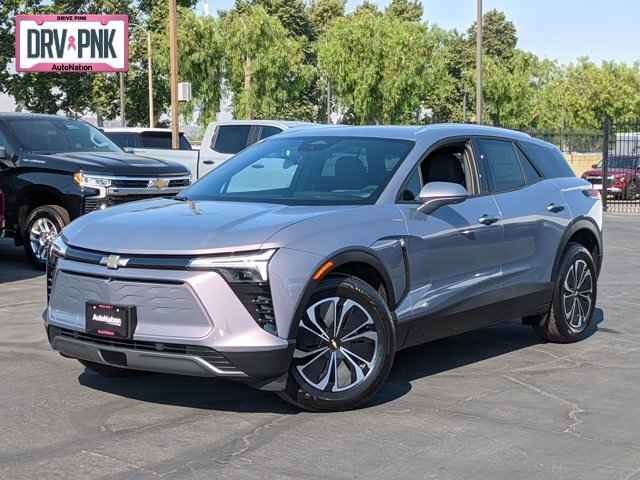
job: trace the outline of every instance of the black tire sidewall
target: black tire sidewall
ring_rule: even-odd
[[[391,313],[380,295],[368,284],[356,277],[330,277],[319,285],[311,297],[305,308],[323,299],[335,296],[343,298],[350,298],[365,308],[375,323],[379,341],[374,369],[364,382],[344,392],[322,392],[307,384],[295,369],[293,363],[290,369],[286,390],[283,396],[291,403],[308,410],[319,411],[337,411],[353,409],[365,403],[386,381],[392,366],[396,347],[395,342],[396,336],[395,327]]]
[[[69,216],[66,210],[61,207],[50,205],[35,208],[27,217],[25,223],[25,227],[23,231],[24,245],[25,251],[31,263],[37,268],[44,269],[45,267],[45,263],[38,260],[35,256],[31,248],[30,233],[33,224],[40,218],[46,218],[52,221],[56,226],[59,234],[69,222]]]
[[[555,318],[555,326],[562,337],[568,342],[578,341],[585,338],[589,333],[597,301],[597,272],[593,258],[588,250],[580,244],[570,244],[566,253],[563,259],[556,284],[553,301],[553,314]],[[584,260],[590,270],[592,276],[593,296],[590,311],[587,317],[587,324],[581,332],[574,332],[569,325],[569,321],[566,317],[564,311],[562,295],[563,284],[568,271],[573,264],[579,259]]]

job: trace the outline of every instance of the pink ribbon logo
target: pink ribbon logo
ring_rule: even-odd
[[[73,35],[69,37],[68,42],[67,50],[69,50],[73,48],[75,50],[77,50],[76,44],[76,40],[74,36]]]

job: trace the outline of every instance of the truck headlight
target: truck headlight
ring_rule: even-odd
[[[213,270],[219,273],[230,283],[260,283],[268,281],[268,263],[276,251],[274,248],[269,250],[256,251],[226,255],[201,257],[193,259],[188,263],[188,268],[196,270]]]
[[[112,179],[107,177],[86,174],[82,172],[79,172],[73,175],[74,180],[80,187],[95,188],[105,188],[110,187],[112,183]]]

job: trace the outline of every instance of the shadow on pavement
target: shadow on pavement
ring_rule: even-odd
[[[0,284],[24,280],[39,277],[44,273],[33,268],[26,258],[23,247],[15,247],[13,240],[7,239],[0,239]]]
[[[220,380],[152,374],[123,378],[105,378],[87,370],[78,377],[82,385],[101,391],[141,401],[192,408],[240,412],[265,412],[287,414],[296,414],[298,410],[289,406],[272,393],[255,390],[241,383]],[[414,347],[398,353],[388,382],[374,398],[370,405],[380,405],[402,397],[410,391],[412,381],[473,364],[542,343],[530,328],[516,323],[506,323]],[[594,314],[594,321],[588,336],[597,332],[599,324],[604,321],[604,312],[598,307]]]

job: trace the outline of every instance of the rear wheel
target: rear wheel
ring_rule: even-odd
[[[372,397],[385,382],[391,368],[395,352],[395,329],[389,310],[379,293],[368,284],[355,277],[334,277],[326,280],[320,285],[308,304],[299,322],[297,341],[286,390],[280,394],[287,401],[303,409],[314,411],[338,411],[352,409],[362,405]]]
[[[27,217],[24,230],[24,246],[26,255],[32,264],[37,268],[43,270],[45,269],[47,259],[50,245],[56,237],[70,221],[70,217],[66,209],[56,205],[46,205],[34,209]]]
[[[111,378],[116,378],[134,376],[142,374],[144,372],[122,368],[115,367],[108,365],[101,364],[83,360],[77,360],[89,370],[93,371],[101,376]]]
[[[534,325],[535,331],[545,340],[560,343],[569,343],[578,341],[586,337],[591,324],[597,298],[597,272],[593,258],[589,251],[582,245],[570,242],[564,255],[555,287],[551,309],[549,313],[542,317],[539,324]]]

